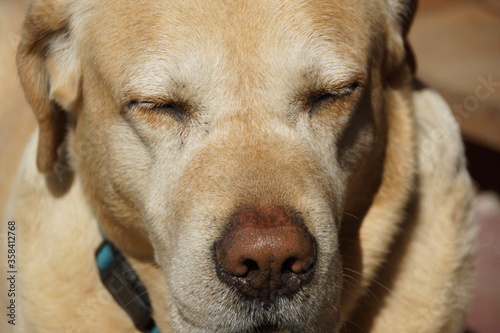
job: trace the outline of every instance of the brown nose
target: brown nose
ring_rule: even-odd
[[[227,230],[220,241],[215,244],[215,248],[217,263],[217,273],[220,279],[227,284],[235,287],[244,295],[248,297],[274,301],[277,297],[292,294],[312,278],[316,259],[316,248],[314,238],[306,229],[301,219],[283,209],[274,208],[270,209],[246,209],[233,216]]]

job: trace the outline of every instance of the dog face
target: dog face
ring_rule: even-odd
[[[387,111],[394,95],[407,93],[410,74],[403,40],[413,4],[395,1],[304,1],[298,2],[254,1],[237,5],[226,1],[46,1],[34,1],[27,20],[18,62],[23,83],[40,125],[38,168],[50,174],[63,157],[67,157],[77,180],[81,181],[104,233],[129,256],[158,263],[166,278],[168,293],[165,297],[173,331],[235,332],[258,331],[322,332],[337,331],[362,280],[347,285],[342,279],[347,266],[362,271],[367,263],[345,257],[360,225],[345,218],[346,213],[364,216],[381,181],[382,164],[387,138]]]

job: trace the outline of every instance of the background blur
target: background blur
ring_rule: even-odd
[[[410,40],[415,51],[418,67],[417,74],[425,82],[440,92],[450,105],[455,116],[461,127],[466,146],[469,169],[478,186],[479,196],[475,203],[476,221],[480,228],[477,265],[476,290],[468,322],[469,331],[477,333],[500,333],[500,203],[499,199],[500,187],[500,0],[420,0],[419,8],[410,35]]]

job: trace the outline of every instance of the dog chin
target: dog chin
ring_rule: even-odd
[[[186,324],[190,327],[189,331],[204,332],[209,331],[239,333],[284,333],[323,332],[322,327],[318,322],[323,321],[329,328],[328,332],[336,332],[334,328],[338,323],[338,319],[334,315],[329,318],[322,318],[318,321],[319,314],[311,310],[311,307],[304,307],[299,300],[293,299],[301,293],[290,298],[284,297],[277,298],[274,302],[257,300],[239,299],[232,303],[233,305],[228,308],[224,306],[218,309],[214,312],[203,322],[199,322],[198,317],[191,317],[190,315],[196,312],[186,308],[182,311],[177,307],[178,313],[183,320],[182,327]]]

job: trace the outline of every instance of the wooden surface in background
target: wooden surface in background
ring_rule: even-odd
[[[418,65],[418,74],[423,80],[442,94],[448,102],[461,126],[465,138],[475,143],[500,152],[500,0],[421,0],[415,21],[410,34],[410,41],[415,51]]]

